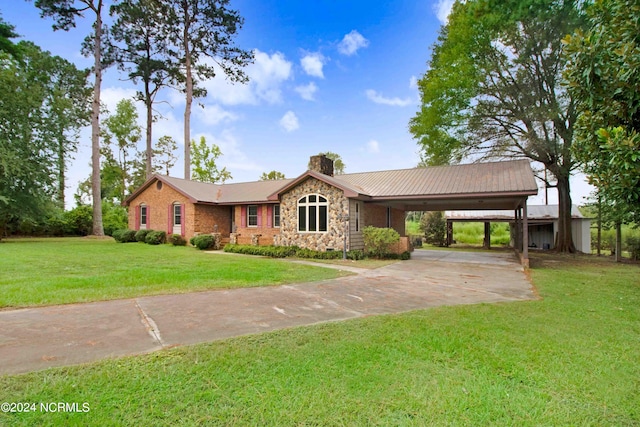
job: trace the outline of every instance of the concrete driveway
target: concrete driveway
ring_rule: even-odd
[[[14,374],[52,367],[90,362],[106,358],[146,353],[169,347],[219,340],[230,337],[322,322],[342,320],[370,315],[394,313],[445,305],[503,302],[536,299],[535,293],[514,254],[499,252],[459,252],[415,250],[411,259],[374,270],[344,267],[333,267],[355,271],[356,275],[318,282],[270,287],[221,290],[174,295],[149,296],[133,299],[0,311],[0,374]]]

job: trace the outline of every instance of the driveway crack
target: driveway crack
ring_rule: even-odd
[[[164,348],[166,344],[161,337],[159,329],[157,325],[151,317],[147,315],[136,299],[135,301],[135,305],[141,319],[141,321],[148,333],[157,344]]]

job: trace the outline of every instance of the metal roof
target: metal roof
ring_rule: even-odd
[[[459,211],[446,211],[445,216],[447,219],[461,221],[482,221],[493,220],[497,221],[514,220],[514,211],[508,210],[467,211],[461,210]],[[527,205],[527,218],[530,220],[553,220],[558,219],[558,205]],[[575,219],[581,219],[585,218],[579,210],[577,205],[572,205],[571,212],[571,217]]]
[[[362,189],[362,192],[375,198],[386,197],[400,198],[408,196],[435,195],[454,195],[492,193],[518,193],[537,194],[537,185],[528,160],[524,160],[466,164],[462,165],[442,166],[338,175],[336,179]]]
[[[330,176],[313,171],[308,171],[293,179],[274,180],[224,184],[205,183],[166,176],[155,175],[124,201],[128,205],[133,199],[156,180],[162,181],[188,197],[193,203],[234,204],[276,202],[281,194],[307,179],[313,177],[343,190],[347,197],[396,205],[404,210],[442,210],[454,208],[504,209],[517,207],[527,196],[537,194],[538,189],[529,161],[525,160],[495,162],[359,173]]]

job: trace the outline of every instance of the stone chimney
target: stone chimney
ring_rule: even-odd
[[[334,161],[322,154],[320,155],[310,156],[309,168],[310,170],[324,174],[330,176],[334,176]]]

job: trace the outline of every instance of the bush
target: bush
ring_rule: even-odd
[[[631,259],[635,260],[639,260],[640,258],[640,237],[630,236],[626,238],[627,247],[627,249],[630,253],[631,257]]]
[[[147,234],[153,230],[141,229],[136,232],[135,237],[136,241],[139,242],[145,243]]]
[[[113,232],[118,229],[123,229],[128,227],[128,216],[126,208],[112,203],[103,203],[103,223],[104,233],[107,235],[112,235]]]
[[[319,251],[308,249],[296,249],[295,256],[300,258],[317,259],[340,259],[343,255],[343,251]]]
[[[66,234],[85,236],[91,234],[93,226],[93,218],[92,207],[88,205],[80,205],[73,209],[64,213],[63,219],[66,224]],[[119,229],[126,229],[126,223],[125,225]]]
[[[174,246],[186,246],[187,242],[180,234],[171,234],[168,239],[170,243]]]
[[[264,246],[242,245],[237,245],[229,244],[224,247],[224,251],[227,252],[251,255],[265,256],[275,258],[282,258],[295,255],[298,248],[294,246]]]
[[[136,240],[135,235],[136,237],[136,232],[135,230],[125,229],[119,229],[112,232],[112,236],[118,243],[122,243],[135,242]]]
[[[146,235],[145,242],[146,243],[152,245],[157,245],[162,244],[166,242],[166,232],[162,231],[151,231]]]
[[[361,260],[365,258],[365,254],[364,251],[360,250],[352,250],[347,252],[347,258],[354,261]]]
[[[203,234],[201,235],[195,236],[190,239],[190,244],[200,250],[205,250],[213,248],[215,243],[215,240],[213,236],[209,234]]]
[[[441,247],[446,245],[446,220],[442,211],[434,211],[426,213],[421,219],[420,224],[421,229],[424,233],[425,238],[424,240],[426,243]]]
[[[394,229],[388,228],[379,228],[371,226],[363,227],[363,234],[365,249],[372,257],[383,258],[390,252],[390,246],[400,240],[400,235]]]

